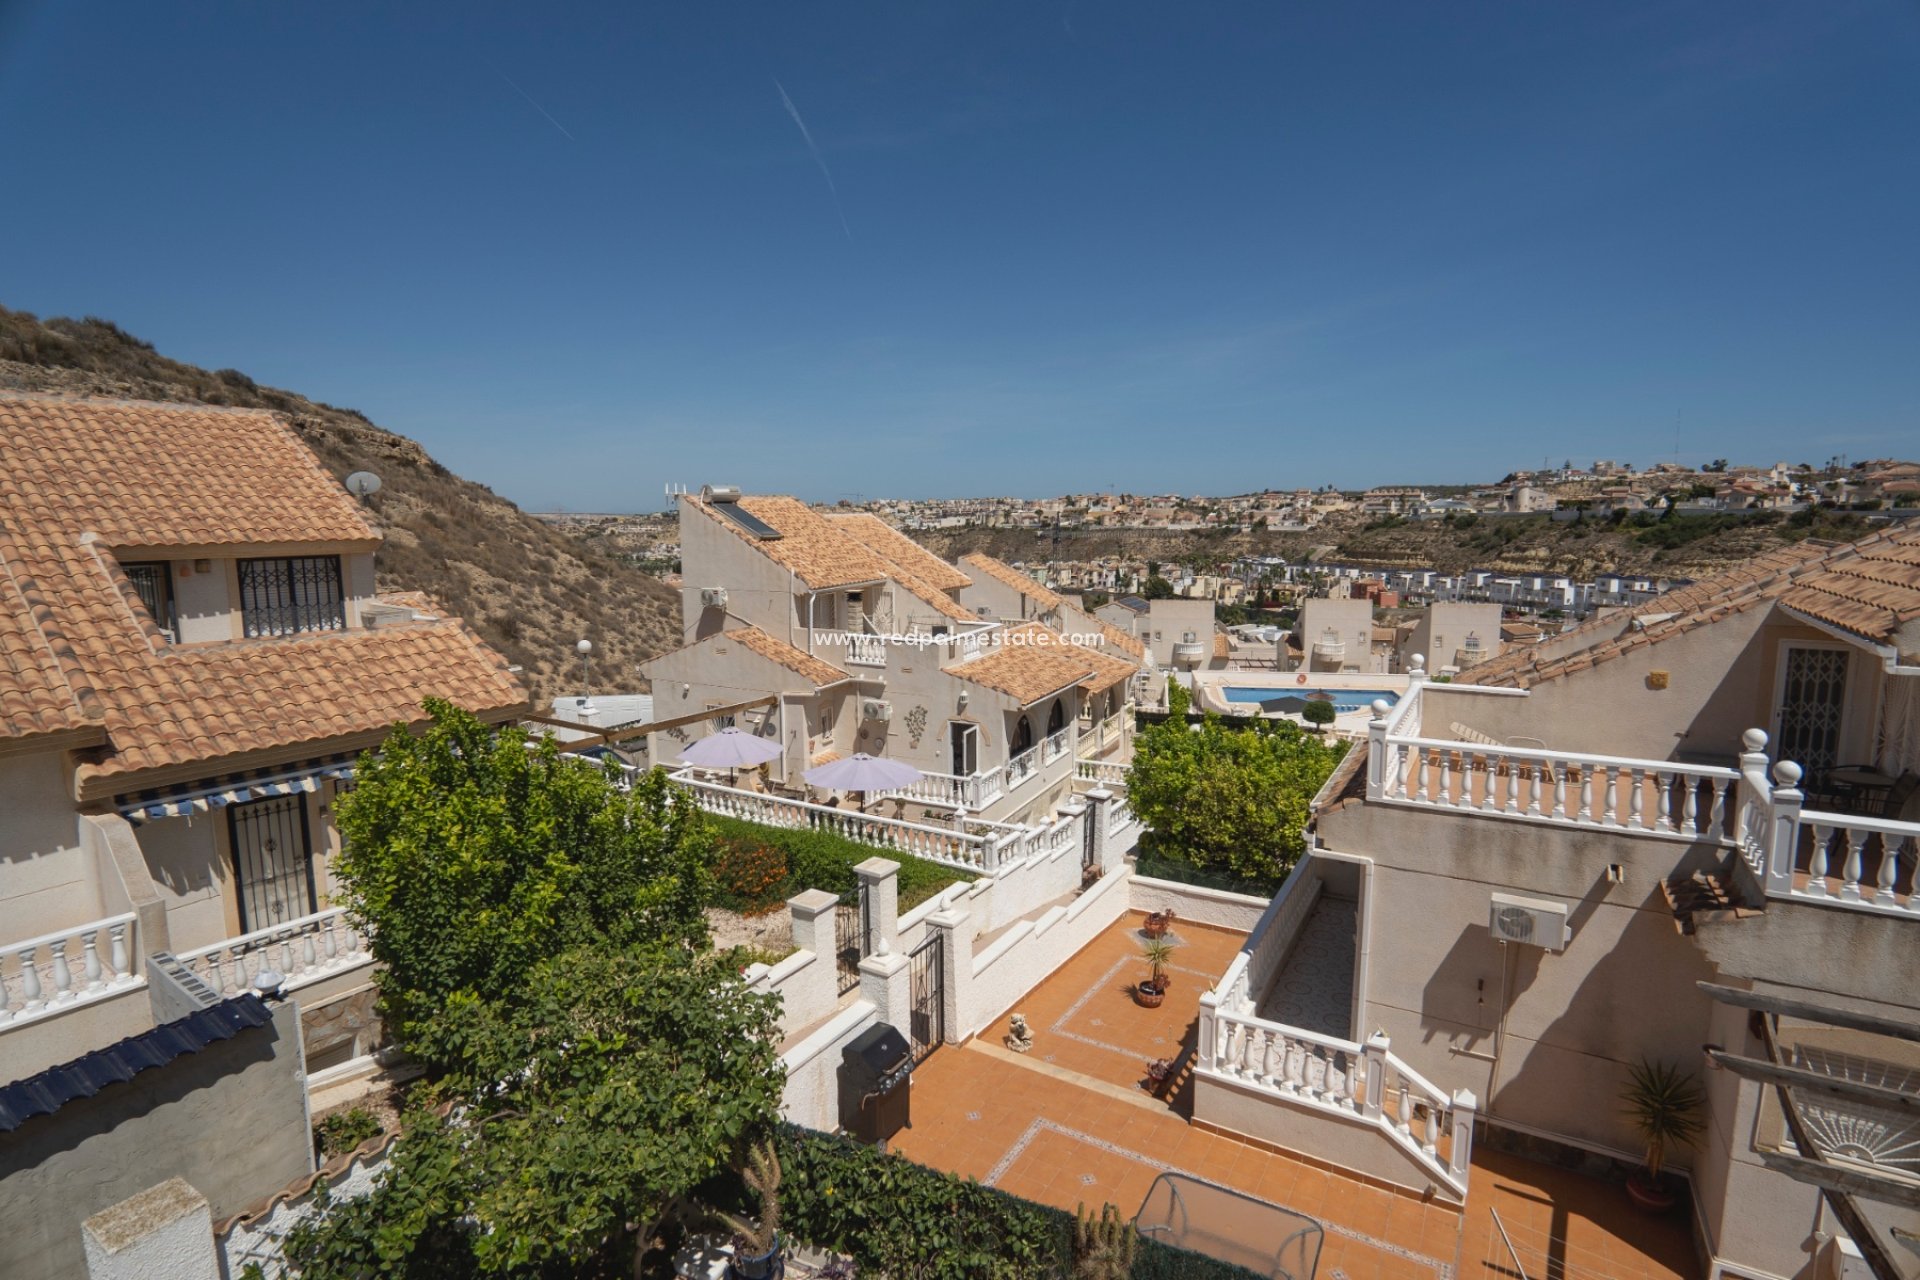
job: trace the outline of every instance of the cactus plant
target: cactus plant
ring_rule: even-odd
[[[777,1249],[780,1212],[779,1192],[782,1176],[778,1153],[771,1138],[749,1151],[747,1165],[740,1173],[746,1184],[758,1197],[760,1210],[757,1222],[750,1222],[730,1214],[720,1215],[745,1242],[744,1248],[736,1250],[735,1274],[753,1277],[763,1277],[776,1274],[783,1269],[773,1266],[773,1255]]]
[[[1117,1207],[1110,1202],[1103,1205],[1098,1218],[1089,1214],[1083,1202],[1076,1208],[1074,1277],[1078,1280],[1123,1280],[1131,1274],[1138,1238],[1132,1225],[1122,1217]]]

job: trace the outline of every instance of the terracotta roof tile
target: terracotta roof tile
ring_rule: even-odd
[[[1144,643],[1125,631],[1097,617],[1092,617],[1092,621],[1106,640],[1108,646],[1121,652],[1137,663],[1144,661],[1147,651]]]
[[[1009,565],[985,554],[976,552],[962,556],[960,563],[986,574],[1038,603],[1046,610],[1058,609],[1064,602],[1063,597]]]
[[[1024,707],[1097,675],[1100,670],[1089,651],[1071,643],[1061,634],[1035,622],[1003,629],[994,636],[998,643],[989,653],[970,663],[948,668],[948,673],[1011,697]]]
[[[76,755],[76,784],[85,798],[141,789],[156,771],[230,767],[238,756],[336,750],[338,738],[374,736],[397,720],[419,721],[423,697],[438,695],[486,716],[524,709],[527,694],[501,658],[455,620],[217,644],[170,645],[146,616],[111,550],[116,547],[375,546],[377,539],[352,502],[277,417],[265,413],[0,394],[0,706],[7,707],[4,736],[27,736],[89,721],[105,739]]]
[[[1094,665],[1094,672],[1080,684],[1090,693],[1100,693],[1135,676],[1141,670],[1137,663],[1109,652],[1105,647],[1086,644],[1076,646]]]
[[[687,503],[799,578],[809,589],[818,590],[880,580],[888,576],[885,564],[874,552],[797,499],[784,496],[742,496],[737,506],[779,532],[779,538],[757,538],[715,509],[715,503],[692,497]]]
[[[1666,593],[1623,613],[1605,614],[1543,643],[1512,649],[1456,678],[1463,683],[1528,687],[1764,604],[1779,604],[1875,645],[1893,647],[1907,663],[1920,648],[1920,636],[1910,624],[1920,617],[1920,529],[1908,526],[1880,532],[1848,545],[1810,541],[1772,550],[1727,572]],[[1636,619],[1643,629],[1629,630]],[[1559,656],[1542,657],[1542,649]]]
[[[724,636],[735,641],[759,655],[800,675],[817,687],[835,684],[850,678],[845,670],[755,627],[749,626],[723,632]]]
[[[829,514],[830,521],[875,552],[940,590],[949,591],[964,588],[972,583],[971,577],[953,565],[945,561],[881,519],[868,513]]]

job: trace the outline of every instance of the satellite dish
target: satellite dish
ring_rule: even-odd
[[[351,473],[344,482],[347,490],[362,500],[379,491],[382,485],[380,477],[371,472],[362,470]]]

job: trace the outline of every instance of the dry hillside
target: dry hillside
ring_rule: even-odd
[[[380,475],[384,487],[366,505],[387,539],[378,561],[381,590],[423,589],[465,619],[524,671],[538,699],[571,688],[580,671],[572,646],[582,635],[595,641],[595,683],[603,688],[636,688],[635,663],[678,643],[679,609],[676,594],[660,582],[528,516],[486,487],[451,474],[412,440],[377,427],[359,413],[258,384],[235,370],[209,371],[172,360],[105,320],[47,319],[0,307],[0,389],[259,407],[279,412],[338,477],[363,468]]]
[[[1811,536],[1832,539],[1859,538],[1871,527],[1857,515],[1824,511],[1791,519],[1771,515],[1682,517],[1663,522],[1559,524],[1544,516],[1483,518],[1455,523],[1440,521],[1385,521],[1343,512],[1307,533],[1069,529],[1054,531],[967,527],[914,532],[917,539],[947,559],[978,550],[1008,561],[1091,560],[1115,557],[1204,566],[1226,564],[1241,556],[1262,555],[1339,561],[1380,568],[1429,568],[1449,573],[1478,568],[1504,572],[1557,572],[1585,579],[1602,572],[1645,572],[1674,577],[1704,577],[1777,546]]]

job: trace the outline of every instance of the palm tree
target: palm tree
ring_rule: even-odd
[[[1647,1145],[1644,1169],[1649,1183],[1657,1184],[1669,1149],[1692,1146],[1704,1126],[1699,1114],[1706,1097],[1696,1077],[1671,1064],[1642,1058],[1638,1065],[1629,1068],[1630,1077],[1620,1096],[1623,1109]]]

